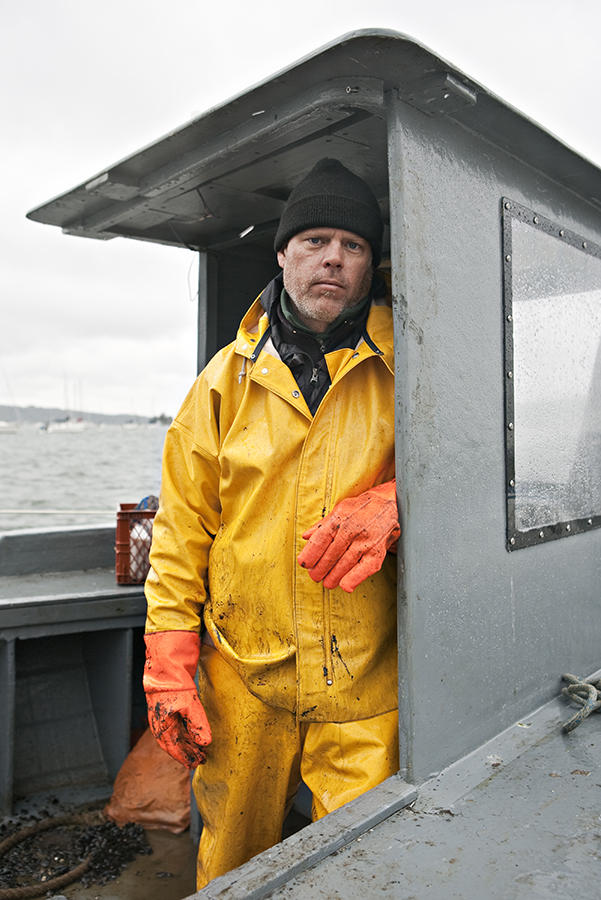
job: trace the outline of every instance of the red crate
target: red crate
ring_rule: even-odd
[[[138,509],[135,503],[121,503],[117,516],[115,554],[116,552],[116,581],[120,584],[139,584],[144,582],[150,568],[149,557],[152,535],[153,519],[156,513],[156,509]]]

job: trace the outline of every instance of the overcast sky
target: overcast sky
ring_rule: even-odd
[[[390,28],[412,36],[601,166],[601,140],[599,43],[601,4],[596,0],[570,4],[562,0],[505,0],[497,5],[481,0],[410,0],[346,0],[340,3],[209,2],[205,0],[23,0],[4,4],[1,33],[3,182],[0,222],[3,262],[1,269],[0,404],[72,407],[107,413],[174,414],[195,375],[196,259],[190,251],[117,239],[106,242],[64,236],[58,228],[27,221],[24,213],[92,176],[114,162],[346,32],[360,28]]]

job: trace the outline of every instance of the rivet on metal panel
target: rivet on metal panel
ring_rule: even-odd
[[[593,524],[593,520],[590,518],[587,520],[589,525],[592,525]]]
[[[354,93],[358,93],[361,89],[357,86],[353,87],[354,86],[347,86],[346,88],[346,92],[347,94]]]
[[[510,260],[511,262],[511,254],[510,256],[509,254],[505,256],[505,260],[509,262]]]
[[[511,314],[507,316],[507,321],[510,322],[512,321],[512,317]]]
[[[582,247],[585,248],[587,247],[587,242],[585,241],[582,242]]]
[[[566,527],[566,529],[568,532],[571,531],[571,527],[570,524],[567,524]]]
[[[563,237],[565,236],[565,232],[562,228],[559,232],[559,234],[562,238]]]
[[[510,544],[513,545],[515,545],[516,541],[515,537],[512,537],[510,540]]]
[[[514,372],[510,371],[507,374],[507,376],[510,380],[513,376],[513,373]]]
[[[509,483],[511,487],[514,487],[515,485],[515,480],[513,479],[511,479]]]
[[[513,423],[509,423],[508,425],[508,429],[511,430],[515,429],[514,428],[514,424]]]
[[[544,537],[544,531],[541,530],[539,533],[539,537],[542,538]]]
[[[534,224],[538,224],[539,220],[537,216],[534,216],[533,221]]]
[[[505,209],[511,209],[511,204],[508,202],[506,202],[505,205]]]

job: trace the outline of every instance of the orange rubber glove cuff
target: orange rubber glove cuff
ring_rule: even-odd
[[[302,535],[309,541],[298,557],[298,563],[308,570],[310,576],[315,582],[323,581],[324,587],[331,589],[338,586],[350,593],[365,579],[380,570],[388,550],[395,547],[400,534],[396,493],[396,481],[392,480],[366,491],[357,497],[344,499],[336,505],[330,514]]]
[[[194,679],[198,664],[200,645],[200,636],[194,632],[170,631],[145,634],[146,660],[143,679],[144,689],[146,693],[150,728],[161,748],[186,767],[192,769],[206,761],[206,755],[201,748],[211,743],[211,731],[205,712],[199,699]]]

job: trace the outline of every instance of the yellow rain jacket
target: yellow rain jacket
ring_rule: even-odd
[[[145,587],[148,603],[147,631],[200,630],[202,617],[213,643],[255,696],[267,704],[296,713],[300,722],[347,722],[375,716],[397,707],[396,620],[396,558],[389,553],[381,571],[364,581],[352,594],[315,583],[295,561],[305,542],[300,536],[343,499],[394,478],[394,406],[392,316],[389,306],[372,304],[366,328],[375,348],[362,340],[355,350],[341,349],[325,354],[332,384],[313,417],[291,373],[269,339],[254,362],[252,356],[269,324],[258,299],[243,319],[236,340],[217,354],[197,379],[166,436],[160,506],[154,525],[150,573]]]

